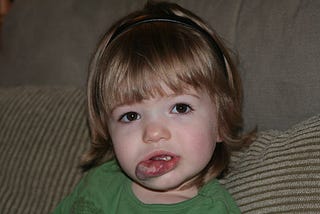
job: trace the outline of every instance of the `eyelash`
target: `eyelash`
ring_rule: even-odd
[[[171,112],[178,107],[188,108],[187,109],[185,112],[178,112],[178,109],[176,113],[177,114],[187,114],[192,112],[193,111],[195,110],[191,107],[191,105],[184,103],[178,103],[174,105],[171,111]]]
[[[191,105],[184,103],[177,103],[172,107],[170,112],[171,112],[174,114],[188,114],[193,112],[194,110],[191,106]],[[119,119],[120,122],[129,123],[133,121],[138,120],[142,117],[141,116],[139,113],[132,111],[125,113],[120,116]],[[181,112],[178,111],[182,109],[180,108],[185,108],[183,110],[185,111]],[[180,109],[178,110],[177,108],[179,107]]]
[[[119,119],[120,122],[128,123],[133,121],[136,120],[140,119],[142,117],[136,112],[135,112],[131,111],[133,112],[128,112],[121,115]],[[130,117],[131,119],[128,118],[129,115],[134,116],[134,118],[132,117]]]

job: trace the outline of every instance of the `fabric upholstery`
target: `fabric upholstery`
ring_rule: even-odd
[[[58,201],[72,189],[79,179],[81,175],[80,171],[77,166],[80,156],[89,144],[89,139],[85,114],[85,103],[84,94],[82,90],[70,88],[19,88],[0,89],[0,150],[1,154],[0,159],[0,213],[14,214],[23,213],[41,214],[48,213],[50,209],[55,206]]]
[[[257,213],[261,214],[266,213],[320,213],[320,207],[320,114],[301,123],[286,131],[271,131],[259,133],[257,140],[247,149],[234,155],[230,173],[222,182],[229,190],[237,202],[241,209],[242,213]]]

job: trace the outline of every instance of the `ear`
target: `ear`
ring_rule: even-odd
[[[216,143],[222,143],[223,141],[219,134],[218,134],[216,138]]]
[[[216,142],[217,143],[222,143],[223,142],[223,138],[221,136],[219,128],[217,131]]]

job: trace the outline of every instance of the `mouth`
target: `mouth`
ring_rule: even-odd
[[[159,152],[155,152],[148,156],[142,161],[138,163],[136,169],[135,173],[138,179],[142,180],[146,180],[151,178],[158,177],[167,173],[175,169],[179,162],[180,158],[178,155],[169,152],[163,151],[157,151]]]

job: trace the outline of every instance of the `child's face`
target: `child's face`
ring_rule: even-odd
[[[166,191],[174,189],[190,181],[206,167],[212,156],[215,148],[216,142],[220,140],[218,134],[216,107],[206,92],[191,89],[187,90],[182,94],[176,94],[166,87],[165,90],[168,96],[151,98],[138,103],[121,105],[115,108],[112,112],[108,123],[109,131],[114,147],[115,154],[122,168],[135,182],[148,189]]]

